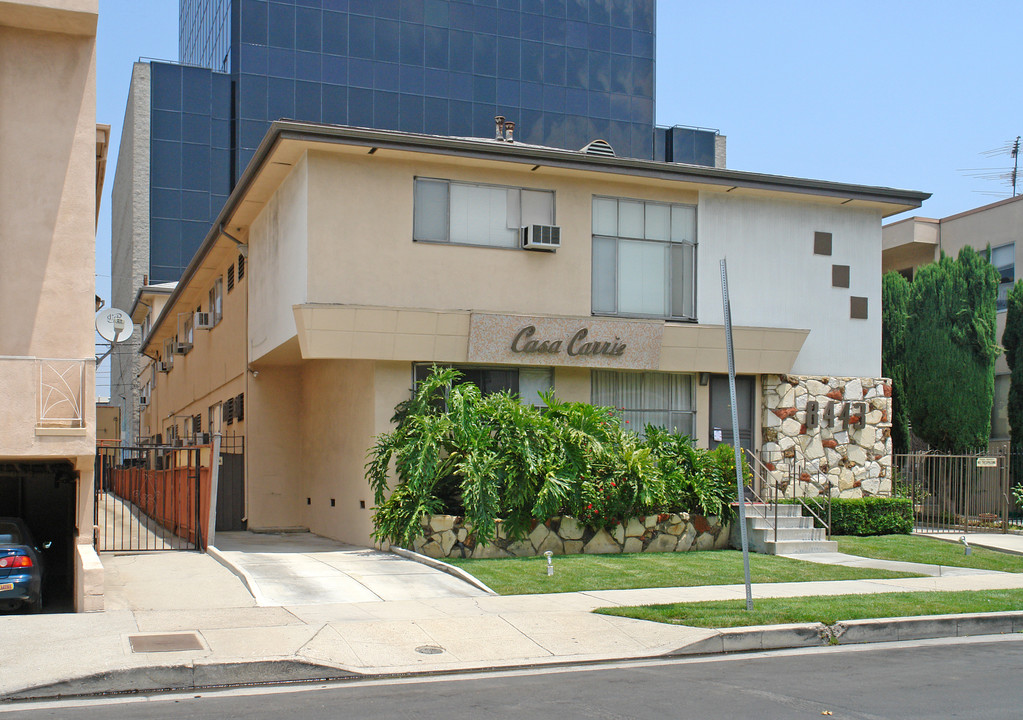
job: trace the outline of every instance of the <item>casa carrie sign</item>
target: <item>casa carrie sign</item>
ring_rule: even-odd
[[[473,313],[470,322],[468,361],[475,362],[527,365],[552,365],[630,369],[659,369],[663,323],[657,322],[614,320],[597,318],[501,315]]]
[[[608,355],[616,357],[624,355],[627,345],[617,335],[612,342],[598,340],[594,341],[585,341],[589,333],[588,328],[584,327],[574,333],[564,346],[564,352],[571,357],[582,355]],[[528,325],[517,332],[511,344],[512,353],[533,354],[557,354],[562,352],[563,340],[533,339],[537,328],[533,325]]]

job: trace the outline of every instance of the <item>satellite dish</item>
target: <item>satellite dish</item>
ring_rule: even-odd
[[[103,339],[113,343],[123,342],[131,337],[134,332],[134,324],[128,313],[116,308],[103,309],[96,314],[95,326],[97,331]]]

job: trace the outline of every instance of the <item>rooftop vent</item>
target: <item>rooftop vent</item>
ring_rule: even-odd
[[[586,154],[608,157],[616,157],[616,153],[610,144],[606,140],[598,139],[591,142],[581,149]]]

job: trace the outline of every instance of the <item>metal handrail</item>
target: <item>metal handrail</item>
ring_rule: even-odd
[[[771,471],[761,457],[748,449],[744,449],[756,477],[761,478],[761,494],[757,493],[751,489],[747,490],[765,507],[765,513],[755,505],[749,506],[771,526],[776,542],[778,527],[778,508],[781,495],[777,482],[770,475]],[[793,499],[807,511],[826,531],[826,537],[830,539],[831,529],[831,483],[829,479],[825,497],[827,512],[827,521],[808,504],[807,499],[794,493]],[[789,465],[789,482],[794,488],[796,482],[803,482],[795,458],[791,458]],[[769,506],[773,506],[773,521],[771,517]],[[763,490],[765,481],[767,492]]]

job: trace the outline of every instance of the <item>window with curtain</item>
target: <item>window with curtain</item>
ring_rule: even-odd
[[[592,312],[599,315],[612,315],[695,319],[696,206],[594,196],[592,208]]]
[[[591,374],[591,401],[593,405],[614,407],[620,414],[624,428],[642,434],[646,426],[650,424],[691,436],[695,434],[695,417],[694,376],[686,374],[650,372],[629,372],[594,370]]]
[[[511,248],[519,248],[521,227],[533,224],[554,225],[554,193],[550,191],[501,186],[464,183],[418,177],[415,181],[414,204],[414,241],[464,244]]]

